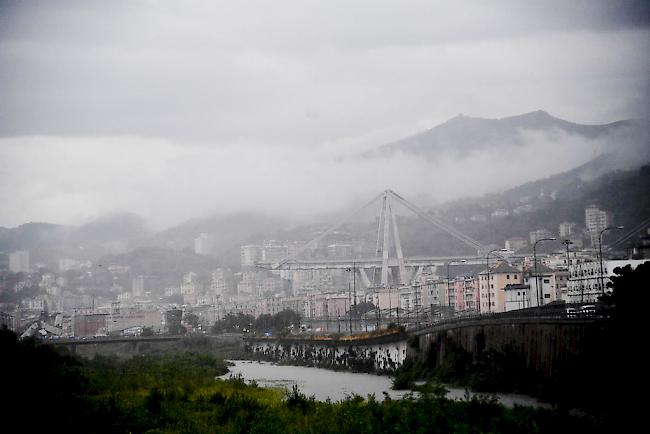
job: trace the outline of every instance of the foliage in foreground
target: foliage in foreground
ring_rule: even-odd
[[[567,409],[579,407],[604,420],[621,423],[632,419],[641,412],[634,410],[638,400],[636,391],[632,390],[645,371],[645,331],[647,327],[647,308],[650,304],[650,262],[645,262],[633,269],[629,266],[613,269],[615,275],[608,287],[613,290],[601,297],[600,304],[603,312],[608,313],[595,325],[593,334],[584,336],[582,351],[573,358],[563,362],[554,378],[545,378],[527,368],[524,356],[512,346],[506,345],[498,349],[489,349],[476,354],[466,351],[451,338],[444,337],[445,356],[438,361],[436,351],[431,351],[419,362],[409,358],[396,372],[392,387],[399,389],[413,389],[416,380],[431,380],[458,385],[485,392],[515,392],[533,395]]]
[[[69,432],[99,433],[144,432],[154,433],[265,432],[363,433],[392,432],[562,432],[567,430],[592,431],[595,427],[591,420],[577,418],[551,411],[517,407],[509,410],[488,400],[470,397],[460,402],[445,399],[440,389],[425,390],[422,398],[378,401],[371,397],[364,399],[356,395],[338,403],[320,402],[306,396],[296,388],[288,393],[245,384],[241,379],[215,380],[226,371],[225,364],[211,356],[190,353],[162,356],[140,356],[127,360],[105,357],[83,360],[57,353],[49,347],[17,340],[14,334],[5,330],[0,332],[3,358],[3,384],[14,392],[14,399],[4,414],[16,421],[21,431],[36,432],[62,428]]]

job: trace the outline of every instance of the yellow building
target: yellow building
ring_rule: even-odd
[[[480,313],[492,313],[505,312],[505,304],[506,298],[504,289],[506,285],[522,283],[522,271],[512,266],[503,261],[495,266],[483,271],[479,275]]]

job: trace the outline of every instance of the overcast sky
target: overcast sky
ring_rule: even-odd
[[[538,171],[516,170],[492,183],[455,182],[453,164],[421,161],[403,156],[360,163],[346,158],[356,153],[432,127],[460,113],[471,116],[497,118],[542,109],[558,117],[580,123],[605,123],[628,118],[648,118],[650,88],[650,2],[646,1],[354,1],[77,1],[0,1],[0,226],[13,226],[30,221],[77,224],[109,211],[133,211],[148,217],[159,228],[208,212],[245,210],[319,212],[346,205],[354,198],[369,198],[388,187],[409,196],[429,195],[439,201],[501,188],[570,167],[580,160],[540,164]]]

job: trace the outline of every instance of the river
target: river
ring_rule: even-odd
[[[314,395],[317,400],[324,401],[329,398],[333,401],[342,400],[355,393],[365,398],[372,394],[380,401],[384,399],[384,392],[393,399],[399,399],[410,393],[406,391],[391,390],[392,381],[390,377],[368,374],[329,370],[311,367],[291,366],[282,366],[267,362],[236,360],[230,368],[230,372],[220,378],[224,379],[239,375],[248,382],[254,380],[260,387],[283,388],[290,390],[295,385],[299,386],[300,391],[308,396]],[[500,403],[509,407],[516,405],[538,407],[550,407],[550,404],[542,403],[529,396],[513,394],[497,394],[496,396]],[[462,399],[465,394],[465,389],[446,386],[449,391],[447,397],[451,399]]]

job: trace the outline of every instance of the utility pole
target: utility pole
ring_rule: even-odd
[[[357,262],[353,261],[353,266],[352,270],[353,276],[353,285],[354,295],[354,299],[355,313],[356,311],[357,302],[356,285],[356,263]]]
[[[376,313],[376,330],[379,330],[380,328],[380,306],[379,308],[380,303],[379,296],[377,296],[376,301],[376,307],[375,305]],[[375,294],[377,294],[377,291],[375,287]]]
[[[388,289],[389,297],[389,323],[392,322],[392,299],[391,288],[389,285]]]
[[[569,239],[567,239],[563,241],[563,245],[564,243],[566,247],[566,251],[567,271],[567,293],[568,295],[569,284],[571,277],[570,269],[570,265],[569,246],[574,243]]]
[[[341,321],[340,312],[338,308],[337,307],[338,324],[338,332],[340,335],[341,331],[341,323],[340,319]]]
[[[621,230],[625,228],[622,226],[615,227],[607,227],[600,231],[599,236],[599,246],[600,268],[600,284],[601,294],[604,295],[605,293],[604,282],[603,273],[604,275],[603,268],[603,264],[602,243],[602,239],[603,233],[609,230]]]
[[[352,333],[352,314],[351,295],[350,282],[348,282],[348,304],[349,310],[348,308],[349,329],[351,335]]]

